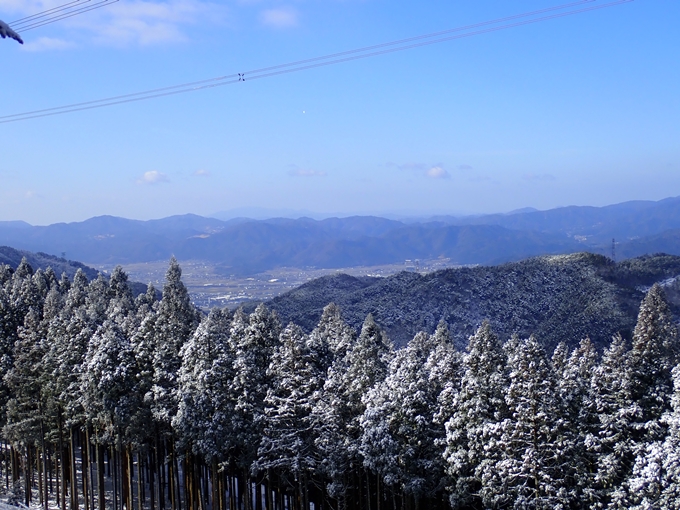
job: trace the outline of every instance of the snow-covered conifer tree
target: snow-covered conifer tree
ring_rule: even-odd
[[[4,286],[0,285],[0,405],[3,408],[10,396],[10,392],[6,385],[4,377],[13,366],[14,347],[17,339],[17,330],[18,326],[11,302],[10,296]],[[5,424],[5,419],[4,413],[0,413],[0,424]],[[7,268],[10,266],[3,266]]]
[[[318,469],[318,460],[314,450],[314,436],[313,425],[310,418],[313,404],[312,397],[322,387],[325,374],[318,371],[318,360],[313,359],[305,334],[297,325],[290,324],[281,331],[280,344],[274,353],[267,373],[272,381],[265,400],[263,436],[258,451],[258,459],[253,467],[255,472],[264,472],[269,469],[273,470],[293,487],[297,486],[300,491],[300,501],[305,497],[307,481]]]
[[[140,397],[133,392],[135,379],[135,361],[132,346],[120,323],[114,319],[107,319],[90,339],[85,357],[81,374],[82,394],[82,401],[86,415],[100,433],[100,439],[115,445],[128,440],[128,428],[131,423],[131,418],[141,404]]]
[[[43,413],[45,405],[41,382],[42,361],[45,347],[46,326],[42,320],[38,311],[31,308],[25,317],[23,325],[19,328],[18,337],[15,347],[13,365],[5,376],[5,381],[12,396],[7,405],[7,424],[3,431],[4,435],[16,444],[27,445],[39,444],[41,437],[41,422],[44,417]]]
[[[360,421],[365,409],[362,399],[370,388],[385,378],[391,350],[391,345],[370,314],[364,322],[361,333],[356,341],[346,325],[336,327],[336,332],[345,340],[330,342],[340,346],[329,368],[323,391],[319,393],[314,405],[313,416],[317,431],[316,442],[324,472],[331,480],[329,488],[330,494],[337,498],[343,508],[353,505],[349,499],[348,490],[358,490],[357,478],[361,476],[363,460],[360,453],[361,429]]]
[[[177,403],[175,392],[181,361],[179,354],[181,348],[194,332],[199,323],[199,313],[191,302],[186,288],[181,280],[181,269],[176,259],[172,257],[166,275],[166,283],[163,290],[163,296],[158,305],[154,326],[153,366],[152,409],[155,419],[169,427],[172,417],[177,413]]]
[[[545,351],[533,336],[528,339],[511,341],[508,345],[508,369],[509,385],[505,397],[509,415],[501,424],[502,432],[497,446],[502,453],[490,478],[483,480],[485,505],[494,506],[512,505],[516,508],[552,508],[569,507],[573,502],[565,484],[569,484],[570,462],[570,442],[565,441],[566,423],[562,414],[555,373]]]
[[[414,499],[417,504],[433,496],[442,488],[444,477],[443,460],[440,449],[435,441],[443,435],[443,427],[435,423],[434,416],[438,411],[437,399],[439,386],[431,380],[428,359],[437,346],[437,337],[419,332],[406,347],[396,352],[389,365],[387,378],[368,391],[364,401],[366,408],[361,421],[363,431],[361,447],[365,465],[383,479],[385,484],[403,492]]]
[[[631,477],[625,482],[625,488],[616,494],[612,506],[624,507],[640,510],[654,508],[676,510],[680,509],[680,364],[673,370],[675,390],[672,400],[672,410],[662,417],[662,421],[669,427],[667,437],[662,441],[655,441],[648,443],[642,451],[638,452]]]
[[[493,332],[489,323],[485,321],[469,340],[468,350],[463,359],[463,373],[458,392],[454,393],[452,402],[442,402],[441,414],[451,416],[446,423],[446,448],[444,454],[447,464],[447,473],[451,477],[450,500],[454,508],[463,507],[469,504],[478,504],[482,501],[483,489],[482,481],[491,477],[500,453],[499,442],[499,425],[508,415],[507,407],[504,396],[508,384],[506,374],[506,355],[502,345],[498,338]]]
[[[666,427],[658,421],[669,408],[673,387],[671,371],[675,363],[678,350],[678,333],[672,319],[672,315],[664,296],[663,289],[656,283],[646,295],[641,305],[633,337],[632,345],[626,361],[625,385],[624,389],[632,407],[631,412],[631,429],[632,439],[639,443],[658,440],[665,436]]]
[[[236,448],[236,459],[241,470],[247,472],[257,457],[257,453],[265,421],[264,417],[265,399],[270,386],[271,380],[268,370],[273,353],[279,342],[281,327],[278,318],[263,305],[259,305],[249,317],[239,315],[232,331],[231,344],[234,351],[233,376],[230,382],[229,392],[235,402],[234,411],[231,418]]]
[[[600,503],[606,506],[610,494],[624,478],[629,460],[630,445],[627,434],[629,418],[626,410],[628,406],[624,386],[627,345],[621,335],[616,335],[609,346],[604,352],[600,363],[595,367],[592,382],[599,422],[599,430],[593,442],[587,445],[592,452],[588,453],[597,459],[597,470],[595,476],[595,496]]]
[[[599,498],[596,486],[597,456],[592,447],[596,443],[600,428],[600,423],[597,409],[596,396],[593,386],[593,379],[598,359],[597,353],[591,341],[586,338],[571,353],[562,369],[558,371],[557,389],[563,410],[566,427],[564,440],[565,450],[569,449],[571,460],[570,470],[563,473],[570,496],[576,502],[595,504]]]
[[[322,369],[328,369],[335,358],[343,359],[348,351],[353,345],[356,336],[354,332],[341,317],[341,313],[339,307],[332,302],[324,308],[323,312],[318,324],[309,336],[308,342],[310,349],[317,352],[315,356],[321,364]]]
[[[664,414],[670,410],[673,388],[672,369],[677,360],[678,348],[678,332],[672,320],[672,315],[665,298],[663,289],[656,283],[648,292],[642,302],[633,336],[632,346],[625,359],[621,391],[621,404],[618,409],[619,425],[622,434],[621,440],[610,446],[619,462],[612,487],[611,496],[613,505],[629,506],[637,497],[628,478],[633,475],[634,464],[651,459],[647,453],[666,438],[668,427],[662,418]]]
[[[234,403],[229,391],[229,385],[234,376],[233,365],[234,355],[229,346],[229,336],[230,316],[228,311],[215,308],[201,322],[191,338],[185,343],[180,352],[182,362],[178,379],[178,411],[173,420],[173,425],[182,444],[192,448],[193,452],[205,458],[208,463],[225,461],[231,453],[230,446],[234,444],[230,439]]]

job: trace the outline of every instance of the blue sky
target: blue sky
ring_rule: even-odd
[[[24,220],[34,224],[75,221],[106,213],[140,220],[190,212],[204,215],[239,207],[281,208],[345,214],[420,214],[501,212],[529,206],[545,209],[565,205],[602,205],[636,199],[656,200],[680,194],[680,29],[680,3],[675,0],[637,0],[620,6],[372,58],[175,96],[8,124],[0,124],[0,220]],[[248,0],[221,2],[198,0],[121,0],[114,5],[22,34],[26,45],[1,39],[0,116],[198,80],[408,37],[556,5],[560,0],[431,0],[423,3],[374,0]],[[61,4],[66,0],[0,0],[0,19],[8,21]]]

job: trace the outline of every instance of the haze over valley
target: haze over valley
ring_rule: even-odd
[[[194,215],[175,216],[157,220],[141,221],[112,217],[97,217],[81,222],[36,227],[20,221],[0,222],[0,244],[32,252],[51,253],[53,266],[59,258],[84,261],[94,274],[97,270],[108,273],[121,264],[133,281],[162,287],[168,260],[174,255],[183,265],[185,282],[195,303],[202,307],[225,306],[234,307],[243,303],[268,301],[316,278],[341,273],[357,277],[385,277],[404,271],[426,274],[440,269],[481,265],[495,265],[536,256],[588,252],[622,260],[647,254],[662,253],[680,255],[680,198],[669,198],[659,201],[635,201],[603,207],[568,207],[542,211],[528,209],[506,214],[393,219],[357,216],[316,220],[309,218],[276,218],[257,220],[241,217],[222,220]],[[46,261],[39,261],[38,266],[46,267]]]

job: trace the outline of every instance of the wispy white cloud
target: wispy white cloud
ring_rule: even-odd
[[[435,165],[417,162],[408,162],[410,163],[398,164],[389,163],[388,166],[395,166],[400,170],[413,172],[432,179],[447,179],[451,177],[450,173],[445,169],[443,163],[433,164]]]
[[[45,37],[41,37],[33,41],[29,40],[20,48],[24,51],[37,52],[46,51],[63,50],[73,48],[77,46],[74,42],[57,38]]]
[[[193,175],[196,176],[203,177],[207,177],[211,175],[210,172],[202,169],[198,169],[200,170],[196,170]]]
[[[473,170],[473,167],[470,165],[466,164],[462,164],[458,166],[458,169],[461,170],[465,171],[466,170]]]
[[[411,162],[407,162],[409,163],[400,164],[388,163],[388,166],[396,166],[399,170],[414,171],[422,171],[427,170],[429,165],[423,163]]]
[[[323,171],[316,170],[310,169],[304,169],[296,167],[293,167],[289,170],[288,175],[296,177],[322,177],[327,175],[327,173]]]
[[[154,170],[145,172],[142,176],[137,182],[139,184],[153,184],[166,183],[170,181],[167,175],[158,171]]]
[[[264,25],[276,28],[289,28],[297,26],[299,23],[299,15],[297,11],[291,7],[280,7],[278,8],[266,9],[260,12],[260,20]]]
[[[450,178],[450,174],[441,166],[434,166],[426,171],[426,176],[430,178],[437,179],[446,179]]]
[[[223,20],[227,12],[227,6],[205,0],[123,0],[82,14],[65,19],[47,27],[54,28],[60,27],[73,39],[85,37],[91,41],[107,45],[149,45],[180,42],[189,39],[185,30],[186,26]],[[63,4],[64,0],[0,0],[0,8],[16,13],[17,17],[35,14]]]
[[[556,181],[556,177],[553,175],[548,173],[540,174],[532,173],[528,173],[523,175],[522,179],[529,181],[547,182]]]

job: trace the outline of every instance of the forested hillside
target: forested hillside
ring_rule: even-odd
[[[635,323],[638,305],[646,289],[656,282],[665,281],[673,306],[680,303],[673,278],[680,275],[680,257],[665,255],[645,256],[616,263],[604,256],[581,253],[572,255],[540,257],[503,265],[446,269],[423,275],[405,272],[385,278],[355,278],[344,274],[320,278],[268,301],[267,306],[278,313],[284,322],[293,321],[309,331],[316,325],[326,304],[333,302],[342,307],[344,319],[357,330],[367,315],[372,314],[397,345],[403,345],[419,331],[433,333],[440,320],[446,322],[455,341],[461,348],[484,320],[489,320],[493,327],[502,337],[535,335],[549,351],[562,341],[573,347],[579,340],[588,336],[599,349],[604,348],[616,333],[629,339]]]
[[[6,246],[0,246],[0,265],[6,265],[12,269],[17,269],[24,259],[33,269],[41,269],[47,273],[49,278],[57,278],[64,274],[69,278],[73,278],[79,270],[89,279],[95,279],[100,275],[99,271],[80,262],[74,261],[40,252],[36,253],[23,250],[19,250]],[[146,292],[147,288],[146,284],[132,281],[129,284],[134,297]]]
[[[24,257],[30,265],[35,269],[41,268],[45,271],[49,266],[55,274],[60,275],[65,272],[69,278],[73,278],[78,269],[82,270],[87,277],[91,279],[97,277],[98,271],[79,262],[68,260],[62,257],[58,257],[41,252],[35,253],[23,250],[19,250],[6,246],[0,246],[0,264],[9,266],[14,269],[18,267]]]
[[[371,315],[365,317],[359,333],[344,322],[336,304],[325,307],[317,325],[308,333],[292,322],[286,325],[262,304],[250,314],[214,309],[206,317],[191,305],[176,260],[171,261],[160,302],[153,288],[134,300],[125,274],[119,267],[107,282],[102,276],[90,282],[81,270],[71,279],[56,280],[52,271],[33,270],[25,260],[15,270],[0,265],[0,346],[2,442],[0,460],[4,484],[12,501],[67,509],[236,510],[383,509],[403,510],[459,508],[679,508],[680,495],[680,340],[662,286],[654,285],[643,296],[630,342],[616,335],[601,355],[574,321],[557,326],[575,347],[560,342],[553,351],[545,351],[538,336],[498,336],[489,322],[483,322],[469,339],[466,351],[457,350],[444,321],[431,334],[420,332],[397,351]],[[602,264],[600,277],[637,284],[666,273],[667,267],[657,259],[621,266]],[[563,258],[540,263],[562,265]],[[527,286],[523,299],[534,299]]]

